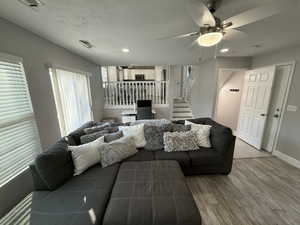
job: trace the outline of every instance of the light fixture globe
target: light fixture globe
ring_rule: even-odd
[[[223,33],[221,32],[209,32],[201,35],[197,40],[198,44],[201,46],[205,47],[209,47],[213,46],[217,44],[221,41],[223,37]]]

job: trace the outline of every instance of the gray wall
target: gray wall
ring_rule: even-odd
[[[254,57],[252,65],[254,68],[278,63],[291,61],[296,60],[296,66],[287,103],[289,105],[300,106],[300,68],[299,64],[300,58],[300,46],[294,46],[294,47],[283,49]],[[300,160],[300,140],[299,136],[300,130],[300,115],[299,111],[293,112],[285,111],[280,132],[279,135],[278,144],[276,147],[277,150],[281,152],[298,160]]]
[[[24,65],[30,93],[43,149],[55,142],[60,136],[60,132],[49,74],[45,64],[54,64],[69,68],[85,71],[92,73],[91,84],[91,93],[94,106],[93,109],[95,119],[98,120],[102,118],[103,104],[103,92],[97,65],[86,60],[46,40],[7,21],[0,18],[0,52],[22,57]],[[1,188],[0,193],[0,216],[32,189],[31,178],[29,174],[24,173],[5,187]]]
[[[229,58],[219,57],[221,58],[207,60],[197,65],[193,65],[193,72],[195,76],[195,82],[192,89],[192,108],[194,117],[214,117],[214,112],[216,95],[217,83],[217,73],[220,68],[251,68],[251,58],[247,57],[227,57]]]
[[[237,128],[238,121],[242,94],[244,81],[245,73],[244,71],[240,71],[238,72],[233,72],[230,78],[224,84],[219,91],[217,104],[217,108],[215,112],[215,120],[220,123],[231,128],[232,130],[236,130]],[[239,89],[239,91],[237,92],[233,92],[229,90],[231,89]],[[220,73],[219,76],[222,76],[222,73]]]

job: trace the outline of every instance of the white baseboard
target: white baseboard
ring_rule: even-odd
[[[273,155],[274,155],[286,162],[300,169],[300,161],[295,159],[296,158],[294,158],[283,153],[277,150],[276,149],[273,153]]]

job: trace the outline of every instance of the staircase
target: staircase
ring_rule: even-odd
[[[186,101],[182,99],[178,98],[174,98],[173,101],[172,119],[173,121],[176,120],[181,120],[192,119],[193,117],[192,110],[189,102]]]

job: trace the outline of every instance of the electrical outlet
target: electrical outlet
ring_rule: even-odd
[[[293,105],[288,105],[287,107],[287,111],[294,112],[296,112],[298,109],[298,107]]]

